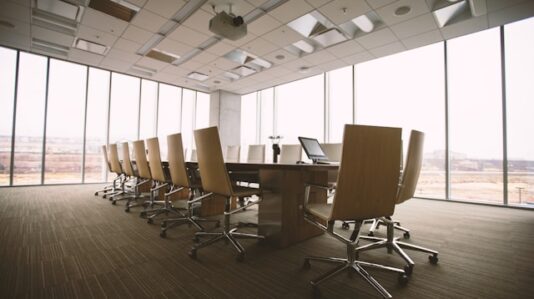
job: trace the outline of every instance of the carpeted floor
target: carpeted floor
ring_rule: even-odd
[[[122,204],[113,207],[109,201],[92,195],[98,185],[0,188],[0,298],[106,298],[132,297],[179,298],[311,298],[312,292],[308,281],[333,267],[325,264],[313,264],[310,270],[302,270],[303,255],[343,256],[345,249],[341,243],[325,235],[298,244],[286,249],[275,249],[249,241],[242,241],[248,255],[244,263],[237,263],[234,258],[235,253],[231,245],[219,244],[198,251],[198,260],[191,260],[187,254],[192,244],[193,229],[184,225],[169,231],[167,240],[159,237],[159,222],[150,225],[138,216],[138,212],[125,213]],[[438,265],[429,264],[426,254],[408,252],[417,264],[409,284],[405,287],[398,285],[396,275],[390,273],[369,271],[396,298],[534,298],[534,211],[520,210],[413,199],[397,207],[395,217],[412,230],[412,238],[408,241],[440,251],[440,261]],[[378,294],[358,276],[341,275],[320,286],[322,298],[379,298]],[[394,255],[387,255],[384,249],[360,254],[360,259],[395,266],[403,266],[402,260]],[[249,211],[239,217],[253,217],[256,211]]]

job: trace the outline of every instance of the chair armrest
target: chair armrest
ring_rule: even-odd
[[[188,201],[188,205],[190,205],[200,201],[209,197],[214,194],[211,192],[206,194],[205,194],[201,196]]]
[[[315,188],[326,190],[328,193],[327,192],[327,197],[331,197],[332,196],[335,194],[335,191],[332,191],[332,186],[327,186],[311,184],[305,184],[305,191],[304,206],[304,210],[307,207],[309,199],[310,191],[312,187]]]

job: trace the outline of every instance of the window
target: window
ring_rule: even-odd
[[[51,59],[50,62],[48,96],[46,134],[45,165],[45,178],[44,183],[80,183],[82,180],[83,138],[85,111],[87,67],[67,62]]]
[[[502,158],[503,153],[501,80],[500,53],[500,42],[499,27],[454,39],[448,42],[449,121],[450,147],[450,154],[451,198],[464,200],[492,202],[502,204],[503,200],[503,185]]]
[[[508,160],[508,203],[513,204],[534,203],[534,143],[531,138],[534,131],[534,122],[531,115],[534,110],[534,87],[532,83],[534,76],[534,40],[533,36],[534,30],[534,18],[525,20],[510,24],[505,26],[505,42],[506,84],[507,114]]]
[[[329,115],[328,132],[328,143],[342,143],[344,124],[353,124],[353,70],[351,66],[328,72],[327,74],[328,90],[328,111]]]
[[[193,130],[193,126],[195,111],[196,92],[192,90],[187,89],[183,89],[182,112],[182,126],[181,126],[183,145],[184,149],[192,149]]]
[[[240,140],[241,148],[241,160],[246,162],[248,151],[248,145],[257,144],[257,96],[259,93],[255,92],[250,94],[242,96],[241,99],[241,142]]]
[[[14,101],[17,52],[16,51],[0,47],[0,65],[3,65],[0,69],[0,107],[2,107],[0,110],[0,186],[10,184],[11,151]]]
[[[86,139],[85,173],[84,182],[101,182],[106,181],[107,166],[103,157],[101,150],[101,146],[106,144],[108,125],[110,77],[110,72],[94,68],[89,68],[89,72],[87,98]]]
[[[201,92],[197,92],[196,106],[195,129],[197,129],[209,127],[210,111],[210,95],[206,93]]]
[[[19,70],[17,92],[17,101],[15,131],[15,138],[13,180],[14,185],[41,184],[43,140],[47,76],[47,58],[42,56],[20,52]]]
[[[356,124],[399,127],[403,128],[404,153],[406,153],[410,132],[413,128],[425,133],[423,164],[415,196],[439,198],[445,198],[445,97],[443,44],[439,43],[356,65],[355,71],[356,83]]]
[[[156,127],[157,109],[158,89],[158,85],[156,82],[143,79],[141,83],[141,95],[140,118],[140,139],[145,139],[153,137],[156,135]]]
[[[260,144],[265,144],[266,148],[265,153],[266,157],[265,162],[272,162],[272,143],[269,137],[275,135],[274,120],[274,88],[271,88],[260,91],[259,90],[260,101],[259,106],[260,104]]]
[[[130,76],[114,73],[112,73],[111,98],[110,115],[109,142],[114,143],[126,141],[135,141],[138,137],[139,100],[140,92],[140,79]]]
[[[163,84],[159,84],[159,94],[158,129],[157,136],[159,137],[160,147],[160,151],[162,160],[167,160],[167,144],[166,139],[168,135],[181,132],[181,108],[182,104],[181,97],[181,93],[182,89],[174,86]]]

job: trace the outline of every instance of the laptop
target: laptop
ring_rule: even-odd
[[[317,139],[313,138],[303,137],[298,137],[299,141],[301,144],[308,158],[313,161],[314,164],[330,164],[332,163],[328,161],[328,158],[321,147],[320,144]]]

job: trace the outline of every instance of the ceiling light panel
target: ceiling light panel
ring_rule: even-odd
[[[335,27],[335,25],[329,21],[321,14],[317,11],[314,11],[288,23],[288,26],[299,33],[305,37],[311,37],[329,29]]]
[[[187,77],[194,80],[200,81],[204,81],[208,79],[209,77],[210,76],[197,72],[193,72],[189,74],[188,73]]]
[[[125,1],[119,0],[91,0],[88,5],[89,7],[106,14],[128,22],[130,22],[140,9],[141,8]]]
[[[253,74],[257,72],[256,70],[250,67],[246,66],[241,66],[234,69],[232,71],[243,77]]]
[[[80,6],[71,4],[63,1],[55,0],[37,0],[37,9],[72,20],[79,21],[81,17],[80,13],[81,11]]]
[[[172,63],[180,58],[180,56],[164,51],[154,48],[146,54],[146,57],[148,57],[167,63]]]
[[[327,47],[344,41],[348,39],[336,28],[332,28],[319,34],[314,36],[313,39],[324,47]]]
[[[433,14],[439,27],[442,28],[452,21],[456,17],[460,15],[465,12],[468,6],[467,1],[463,1],[453,2],[454,3],[447,2],[449,5],[438,8],[432,11],[432,15]]]
[[[377,30],[379,28],[384,24],[377,14],[373,12],[369,12],[365,14],[360,16],[359,16],[340,25],[339,27],[352,38],[358,37]]]
[[[81,50],[101,55],[106,55],[109,49],[109,47],[98,43],[93,42],[83,39],[77,38],[74,43],[74,47]]]

